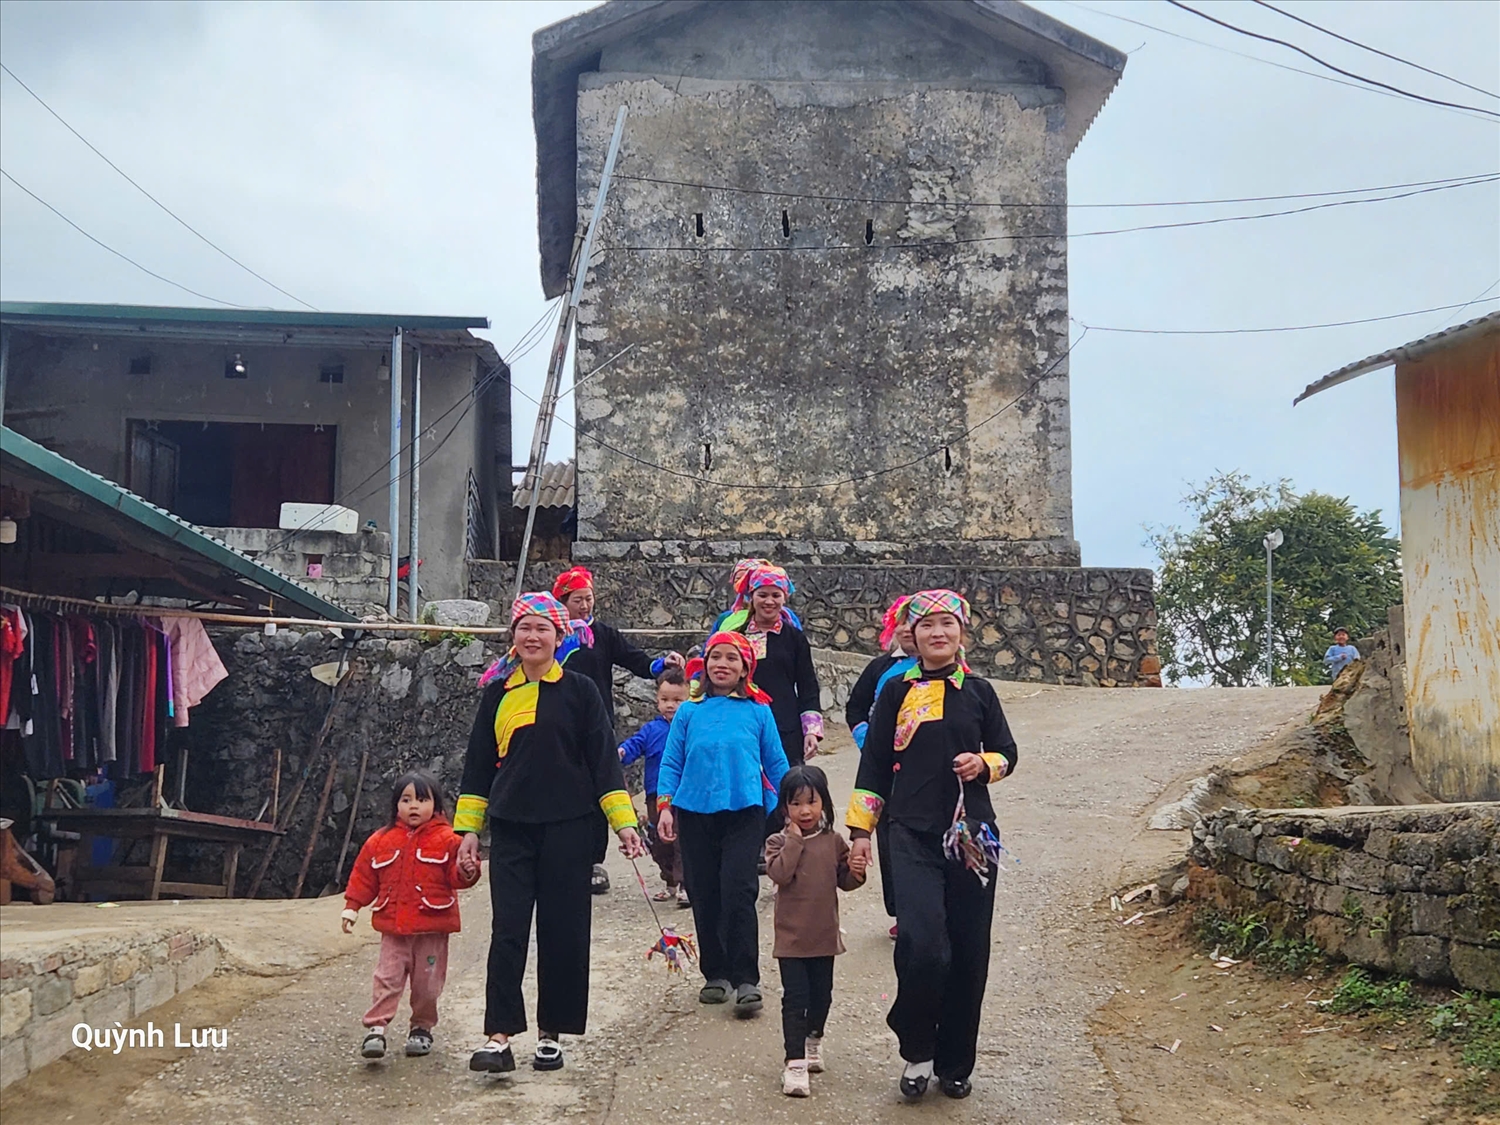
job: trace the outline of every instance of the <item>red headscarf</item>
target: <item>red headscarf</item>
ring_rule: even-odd
[[[575,566],[565,571],[558,576],[553,585],[552,592],[553,597],[560,601],[564,600],[568,595],[579,590],[592,589],[594,585],[594,579],[592,573],[586,568],[582,566]]]
[[[755,684],[753,679],[757,665],[757,659],[750,642],[742,633],[722,631],[710,636],[703,649],[706,679],[706,659],[714,647],[724,644],[734,647],[739,654],[747,669],[744,682],[745,692],[747,696],[756,702],[766,704],[771,702],[771,697]]]

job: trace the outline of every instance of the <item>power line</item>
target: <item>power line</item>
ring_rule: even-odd
[[[656,472],[714,487],[744,491],[813,491],[853,484],[913,467],[933,457],[982,428],[1016,405],[1044,380],[1071,354],[1090,331],[1086,327],[1083,332],[1015,397],[988,416],[951,438],[943,441],[912,459],[865,473],[818,483],[790,484],[770,484],[755,482],[727,482],[659,465],[608,443],[589,432],[581,431],[572,423],[561,417],[557,419],[578,435],[617,455]],[[517,392],[539,407],[541,403],[516,387]]]
[[[893,249],[903,250],[922,247],[947,246],[993,242],[1057,239],[1077,239],[1161,230],[1189,228],[1296,215],[1332,208],[1395,200],[1442,191],[1500,181],[1500,173],[1476,179],[1382,196],[1331,201],[1301,207],[1248,215],[1236,215],[1079,232],[1023,232],[998,235],[888,243],[840,243],[817,246],[788,244],[745,246],[691,245],[629,245],[607,248],[603,251],[724,253],[729,252],[820,252],[850,250],[878,252]]]
[[[250,307],[205,294],[177,282],[148,268],[94,236],[17,180],[1,167],[0,175],[93,243],[150,276],[200,299],[235,308],[245,309]]]
[[[78,131],[22,80],[6,65],[0,62],[0,68],[14,80],[34,99],[79,140],[150,201],[204,243],[244,271],[288,298],[314,311],[320,311],[315,306],[277,285],[236,258],[188,223],[143,187]]]
[[[1322,81],[1381,96],[1397,98],[1401,95],[1268,59],[1232,49],[1223,45],[1200,39],[1122,15],[1090,7],[1072,0],[1056,0],[1058,2],[1094,15],[1119,21],[1209,49]],[[1476,112],[1459,110],[1451,112],[1462,113],[1467,116],[1476,116]]]
[[[1429,104],[1463,110],[1488,116],[1500,120],[1500,112],[1479,107],[1432,98],[1343,69],[1290,42],[1243,28],[1193,8],[1181,0],[1166,0],[1173,6],[1219,26],[1251,38],[1283,46],[1338,74],[1372,86],[1390,91],[1398,95]]]
[[[1440,71],[1435,70],[1400,56],[1381,50],[1338,33],[1286,10],[1279,8],[1265,0],[1254,0],[1260,5],[1282,16],[1343,42],[1379,56],[1453,83],[1488,97],[1500,99],[1500,95],[1469,83]]]
[[[629,181],[734,193],[819,201],[915,207],[1073,209],[1114,209],[1204,206],[1283,201],[1393,191],[1437,185],[1464,186],[1467,181],[1479,181],[1500,173],[1487,172],[1439,179],[1349,189],[1213,199],[1117,203],[1038,203],[995,201],[937,200],[848,196],[697,182],[656,177],[616,174],[615,179]]]
[[[1283,326],[1218,329],[1170,329],[1117,327],[1086,324],[1075,317],[1071,318],[1082,327],[1103,333],[1192,336],[1217,335],[1264,334],[1316,330],[1381,322],[1467,308],[1474,304],[1500,299],[1500,297],[1487,298],[1483,295],[1500,283],[1496,282],[1477,297],[1466,302],[1379,316],[1331,322]]]

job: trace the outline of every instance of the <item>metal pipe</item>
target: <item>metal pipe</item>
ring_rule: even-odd
[[[593,246],[602,215],[627,116],[627,107],[622,105],[618,111],[589,225],[580,246],[576,245],[571,292],[567,304],[562,311],[537,419],[527,477],[531,491],[515,583],[515,596],[519,597],[523,589],[541,486],[541,478],[559,395],[562,368],[567,354],[569,336],[583,292]]]
[[[415,349],[415,361],[413,381],[411,425],[412,429],[411,448],[411,466],[409,512],[409,559],[408,588],[410,621],[417,622],[419,613],[419,516],[422,352],[421,344],[417,343]]]
[[[396,618],[398,613],[398,578],[400,543],[399,532],[402,377],[403,331],[397,328],[392,339],[390,362],[390,455],[388,465],[388,528],[390,539],[390,565],[387,612],[390,617]]]
[[[1272,643],[1273,577],[1272,561],[1273,555],[1270,538],[1266,538],[1266,607],[1267,614],[1266,633],[1266,667],[1268,686],[1274,686],[1274,667]]]
[[[8,357],[10,345],[10,332],[8,328],[0,327],[0,424],[3,424],[7,384],[8,364]]]

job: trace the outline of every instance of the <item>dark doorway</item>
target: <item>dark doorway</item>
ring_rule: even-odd
[[[282,502],[331,503],[334,499],[336,428],[302,425],[184,421],[133,421],[131,425],[131,488],[187,520],[207,527],[278,527]],[[165,470],[156,466],[167,463],[176,467],[169,488]]]

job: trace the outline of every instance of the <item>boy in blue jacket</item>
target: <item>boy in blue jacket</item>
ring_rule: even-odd
[[[626,766],[644,757],[644,787],[649,820],[647,843],[667,888],[653,895],[654,901],[667,902],[675,899],[682,908],[691,904],[683,879],[682,862],[676,842],[663,840],[657,830],[659,811],[657,806],[658,780],[662,755],[673,718],[679,707],[689,696],[684,672],[681,667],[668,666],[656,676],[656,703],[658,714],[619,747],[619,757]]]

